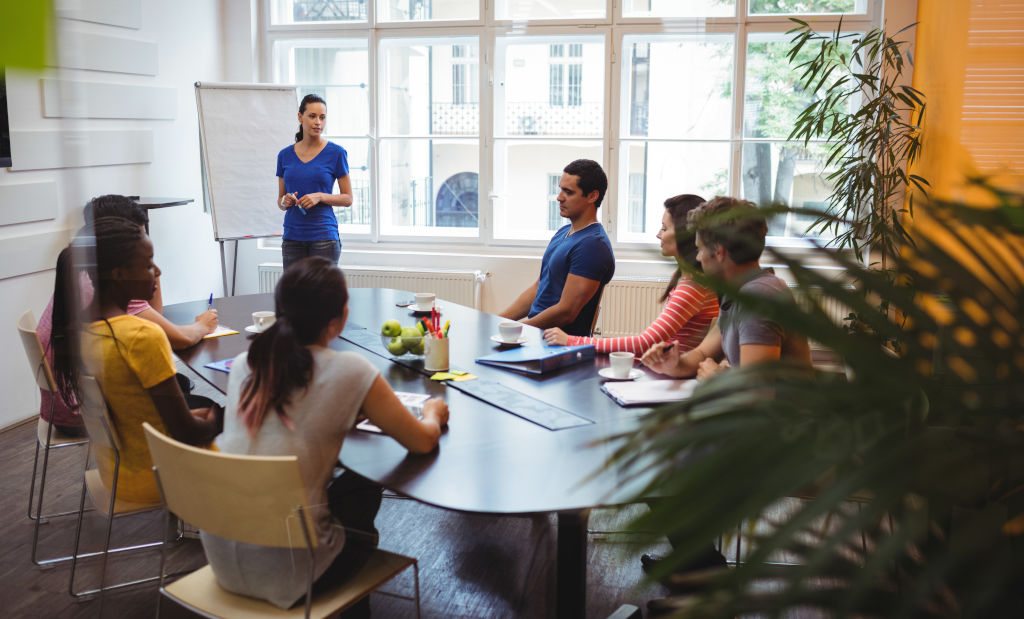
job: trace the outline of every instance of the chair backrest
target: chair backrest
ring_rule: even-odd
[[[601,309],[601,303],[603,299],[603,294],[605,287],[603,283],[596,294],[597,298],[597,302],[591,322],[589,335],[593,336],[594,330],[597,324]]]
[[[42,389],[53,392],[57,391],[56,383],[49,364],[46,360],[43,347],[36,331],[37,323],[31,310],[27,310],[18,319],[17,326],[22,343],[25,350],[30,367],[35,377],[37,385]]]
[[[299,514],[305,518],[311,546],[316,546],[315,528],[308,507],[297,458],[293,456],[258,456],[227,454],[190,446],[166,436],[147,423],[143,424],[157,479],[166,507],[178,517],[206,532],[243,543],[276,547],[306,547],[306,542]]]
[[[81,400],[79,410],[92,445],[94,455],[99,456],[101,452],[112,452],[120,449],[119,439],[110,419],[108,406],[97,381],[93,377],[85,375],[79,375],[78,394]]]

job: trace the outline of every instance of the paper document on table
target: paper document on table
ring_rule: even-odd
[[[686,400],[691,396],[698,382],[694,379],[685,379],[683,380],[654,380],[611,382],[606,383],[601,386],[601,390],[622,406],[634,406],[656,404]]]
[[[229,335],[238,334],[239,331],[223,325],[218,325],[212,333],[205,335],[203,339],[207,339],[219,337]]]
[[[425,402],[433,396],[428,394],[404,392],[395,392],[395,394],[406,408],[410,410],[417,418],[422,419],[422,412]],[[356,425],[356,429],[376,433],[381,433],[381,429],[368,419],[365,419]]]

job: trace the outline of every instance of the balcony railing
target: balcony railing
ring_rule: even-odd
[[[509,135],[549,135],[598,137],[602,135],[603,111],[603,104],[598,102],[584,102],[578,106],[553,106],[547,101],[541,102],[508,102],[505,107],[505,132]]]

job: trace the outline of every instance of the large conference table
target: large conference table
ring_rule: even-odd
[[[615,446],[598,439],[636,428],[636,419],[646,408],[621,408],[601,391],[598,370],[608,365],[607,356],[540,375],[529,375],[476,363],[474,359],[503,349],[491,340],[502,318],[439,299],[442,321],[450,320],[450,360],[452,369],[468,371],[488,383],[496,383],[574,414],[583,424],[553,431],[458,390],[472,382],[447,384],[429,380],[420,360],[393,359],[380,343],[379,326],[394,317],[404,326],[417,320],[409,309],[395,305],[412,299],[412,293],[385,289],[351,289],[349,324],[331,348],[357,352],[377,367],[395,390],[443,395],[450,408],[450,422],[436,451],[427,455],[411,455],[390,437],[354,430],[345,440],[339,459],[346,468],[393,491],[434,506],[462,512],[497,515],[557,514],[557,618],[584,617],[586,596],[586,524],[588,508],[620,504],[635,495],[642,480],[616,468],[604,467]],[[214,299],[221,324],[240,330],[241,334],[209,339],[177,355],[213,387],[226,393],[228,374],[204,367],[206,363],[231,358],[248,349],[249,339],[243,328],[251,323],[252,311],[274,309],[271,293]],[[165,315],[177,324],[186,323],[206,309],[206,300],[164,307]],[[528,345],[543,345],[540,329],[525,327]]]

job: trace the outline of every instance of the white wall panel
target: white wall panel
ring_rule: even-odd
[[[52,79],[45,78],[40,80],[43,94],[43,113],[44,117],[142,119],[174,119],[176,115],[176,89],[168,87],[159,87]]]
[[[147,75],[155,76],[158,72],[158,51],[157,44],[152,42],[100,35],[62,28],[60,34],[60,67],[67,68]]]
[[[42,233],[6,238],[0,244],[0,280],[21,275],[53,269],[59,252],[66,246],[69,240],[69,230],[56,230]]]
[[[21,223],[56,219],[58,208],[57,184],[54,180],[46,182],[0,185],[0,226]]]
[[[151,130],[91,131],[23,131],[11,130],[11,139],[13,166],[14,171],[141,163],[149,163],[153,157],[153,138]]]
[[[142,25],[141,0],[57,0],[55,4],[58,16],[66,18],[129,28],[139,29]]]

